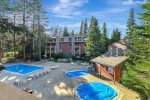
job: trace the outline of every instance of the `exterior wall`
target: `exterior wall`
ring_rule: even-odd
[[[119,65],[117,68],[116,66],[115,73],[115,77],[116,81],[120,81],[121,75],[121,69]]]
[[[111,73],[108,71],[108,67],[107,66],[103,66],[99,65],[101,64],[93,63],[93,65],[99,73],[103,72],[107,74],[109,77],[113,78],[114,77],[114,73],[113,72]],[[121,74],[121,70],[120,66],[119,66],[115,68],[115,80],[119,82],[120,82]],[[100,68],[100,66],[101,66],[101,67]]]
[[[70,43],[62,43],[61,45],[62,53],[67,56],[70,56],[71,54],[71,48]]]
[[[85,43],[81,43],[83,44],[80,44],[80,48],[81,54],[85,54]]]

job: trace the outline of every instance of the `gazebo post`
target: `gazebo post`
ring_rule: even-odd
[[[113,69],[113,79],[115,85],[115,69]]]

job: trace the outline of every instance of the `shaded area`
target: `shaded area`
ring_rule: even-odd
[[[0,71],[4,70],[5,68],[3,64],[1,62],[0,64]]]

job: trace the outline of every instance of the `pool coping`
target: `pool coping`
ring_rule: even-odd
[[[91,82],[83,83],[83,84],[80,84],[74,88],[76,90],[80,85],[83,85],[83,84],[88,84],[88,83],[98,82],[98,83],[102,83],[107,85],[113,88],[114,90],[116,90],[117,96],[111,100],[122,100],[122,98],[119,98],[120,96],[119,95],[118,89],[114,88],[114,87],[108,84],[103,82],[98,82],[98,81],[91,81]],[[81,100],[84,100],[84,99],[80,98],[80,96],[78,95],[77,91],[74,92],[76,93],[79,99]],[[119,96],[119,97],[118,96]],[[123,96],[122,96],[123,97]],[[118,98],[119,98],[119,99]]]
[[[9,71],[5,70],[3,70],[3,71],[11,73],[18,75],[24,75],[22,76],[27,75],[41,70],[44,70],[44,67],[35,65],[32,64],[32,66],[38,67],[41,67],[41,69],[36,70],[25,74],[21,74]],[[7,65],[8,66],[20,64],[25,65],[31,66],[31,65],[28,64],[19,63],[15,64]]]

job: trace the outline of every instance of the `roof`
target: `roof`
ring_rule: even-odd
[[[128,59],[128,57],[124,56],[101,56],[97,57],[91,60],[91,62],[92,62],[104,65],[110,67],[114,68],[118,65],[124,62],[124,61]]]
[[[0,83],[0,100],[41,100],[41,99],[34,96],[28,93],[14,87],[1,82]]]
[[[114,47],[119,48],[123,50],[126,50],[127,48],[126,44],[125,44],[121,42],[115,42],[117,43],[113,43],[110,47]]]

